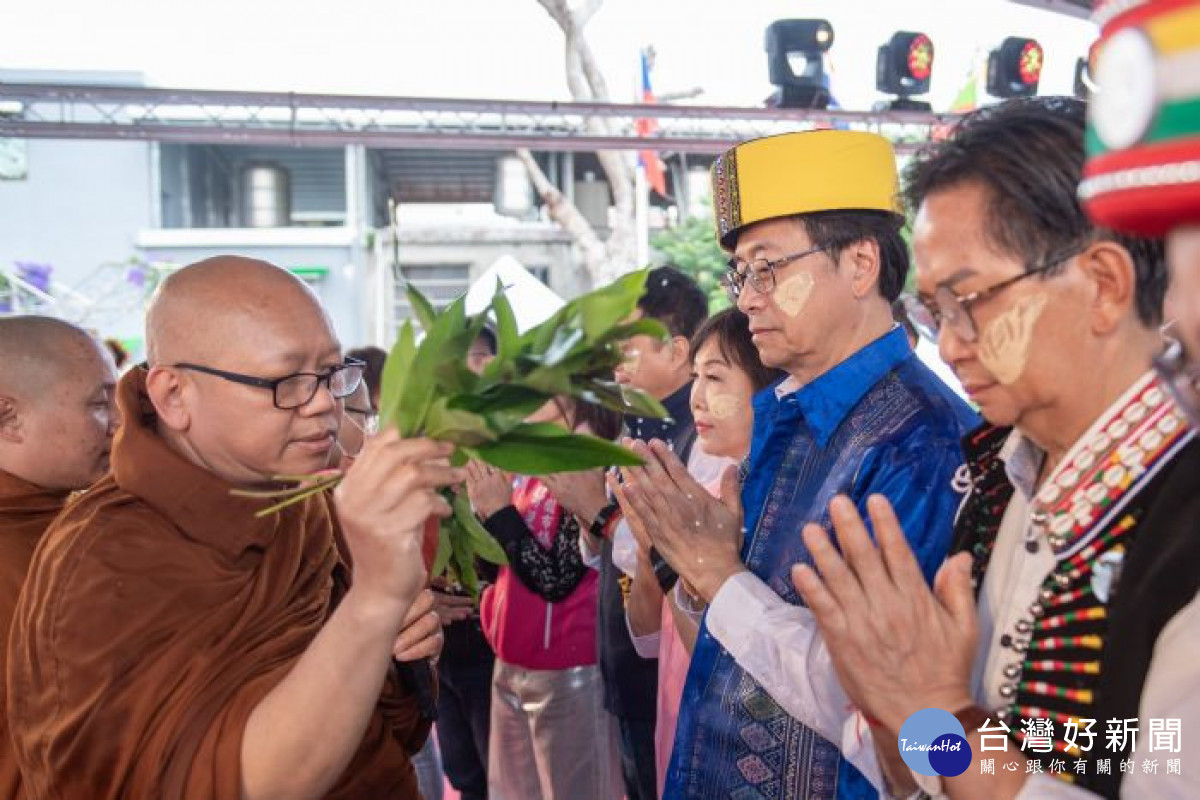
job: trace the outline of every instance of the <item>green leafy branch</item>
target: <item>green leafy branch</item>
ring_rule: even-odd
[[[638,271],[570,302],[546,321],[520,335],[509,300],[499,285],[488,307],[479,314],[467,315],[463,296],[440,312],[411,284],[407,290],[409,302],[424,333],[419,342],[413,321],[405,321],[382,371],[380,425],[395,427],[403,437],[423,436],[455,444],[452,462],[459,466],[474,458],[514,474],[535,475],[639,464],[638,456],[617,444],[589,435],[571,433],[556,425],[525,421],[534,411],[558,396],[605,406],[619,413],[663,417],[667,411],[652,397],[613,382],[611,373],[623,358],[621,343],[640,333],[663,339],[666,331],[653,319],[627,322],[645,288],[646,271]],[[455,514],[441,523],[437,553],[430,574],[437,576],[447,572],[473,594],[478,591],[475,557],[498,564],[507,563],[503,551],[476,519],[463,490],[443,491]],[[259,513],[263,516],[337,485],[341,475],[333,473],[286,478],[295,485],[285,490],[239,494],[277,499],[277,503]],[[498,348],[494,359],[479,376],[466,367],[467,351],[491,319]]]

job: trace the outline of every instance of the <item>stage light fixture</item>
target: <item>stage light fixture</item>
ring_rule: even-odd
[[[1017,37],[1007,37],[999,47],[991,52],[988,59],[987,80],[987,90],[991,95],[1002,98],[1036,96],[1044,61],[1044,50],[1036,40]]]
[[[830,97],[824,66],[824,55],[833,44],[834,32],[831,23],[822,19],[787,19],[774,22],[766,29],[765,46],[768,58],[769,81],[778,89],[768,100],[768,105],[783,108],[828,108]]]
[[[888,107],[897,110],[931,110],[928,102],[912,100],[913,96],[923,95],[929,91],[934,59],[934,47],[929,35],[917,32],[896,32],[887,43],[879,48],[877,56],[876,87],[879,92],[896,95],[898,99],[887,103]]]

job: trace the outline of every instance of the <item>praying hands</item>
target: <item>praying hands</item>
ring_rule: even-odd
[[[794,584],[815,617],[842,684],[852,702],[894,735],[912,713],[929,706],[956,712],[972,704],[969,683],[977,638],[975,611],[969,556],[957,555],[943,565],[930,592],[891,505],[881,496],[872,496],[867,503],[878,546],[871,539],[864,522],[850,499],[840,495],[829,504],[840,553],[822,527],[810,523],[802,533],[819,571],[797,564],[792,575]]]
[[[645,461],[644,466],[622,469],[623,483],[609,482],[640,545],[648,550],[652,545],[694,592],[709,603],[728,578],[746,569],[740,558],[742,540],[742,514],[736,468],[730,466],[723,475],[720,500],[713,498],[707,490],[692,478],[679,458],[663,443],[656,440],[648,443],[626,440],[626,444]]]

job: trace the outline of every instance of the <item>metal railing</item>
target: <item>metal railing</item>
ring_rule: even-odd
[[[547,151],[650,150],[714,154],[747,139],[791,131],[831,126],[874,131],[890,137],[902,151],[926,142],[936,129],[953,121],[955,115],[908,111],[859,111],[733,107],[425,98],[37,84],[0,83],[0,137],[113,139],[203,143],[332,146],[359,144],[383,148],[511,149],[521,147]],[[648,134],[637,132],[638,119],[655,119],[657,130]]]

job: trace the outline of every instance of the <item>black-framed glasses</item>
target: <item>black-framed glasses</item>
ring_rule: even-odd
[[[743,290],[745,284],[748,280],[755,290],[763,294],[770,294],[776,286],[776,269],[813,254],[827,250],[827,246],[816,246],[808,250],[788,255],[772,260],[762,258],[746,261],[734,257],[729,260],[726,274],[722,282],[731,299],[736,302]]]
[[[183,362],[170,365],[174,368],[190,370],[218,377],[231,382],[271,390],[275,407],[281,410],[291,410],[305,405],[312,400],[321,385],[325,384],[334,397],[340,399],[348,396],[356,390],[361,382],[365,363],[354,359],[346,359],[344,363],[329,369],[322,373],[299,372],[278,378],[264,378],[227,371],[196,364]]]
[[[1011,278],[1003,280],[984,289],[965,295],[958,295],[950,287],[942,286],[937,289],[931,301],[925,298],[904,295],[903,301],[910,319],[921,335],[936,344],[943,323],[958,337],[967,342],[977,342],[979,330],[971,311],[973,307],[996,296],[1004,290],[1027,278],[1048,272],[1081,252],[1083,248],[1077,248],[1054,257]]]
[[[1169,339],[1163,352],[1154,358],[1154,368],[1163,381],[1175,402],[1188,418],[1194,427],[1200,427],[1200,364],[1191,360],[1181,342],[1175,339]]]

